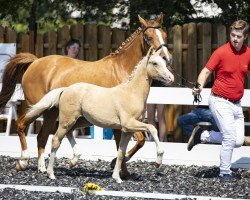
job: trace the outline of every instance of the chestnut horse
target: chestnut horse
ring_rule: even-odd
[[[171,55],[164,44],[166,37],[166,33],[162,30],[161,25],[163,21],[163,14],[161,13],[156,20],[146,20],[138,15],[142,28],[137,29],[122,45],[118,50],[100,60],[93,62],[83,61],[59,55],[51,55],[39,59],[34,55],[27,53],[20,53],[11,58],[5,69],[3,76],[3,83],[0,95],[0,109],[3,109],[13,93],[17,82],[21,82],[26,100],[29,105],[36,104],[46,93],[56,88],[68,86],[78,82],[85,82],[105,87],[112,87],[128,80],[128,77],[136,65],[146,53],[150,46],[156,49],[162,48],[168,63],[171,63]],[[44,149],[48,139],[49,134],[56,130],[56,120],[58,116],[58,108],[47,110],[43,115],[44,121],[41,129],[37,137],[38,145],[38,171],[45,171]],[[26,166],[29,158],[25,134],[19,134],[22,150],[21,157],[16,166],[17,170],[20,170]],[[128,154],[129,159],[139,148],[141,148],[146,140],[142,133],[136,132],[137,144]],[[117,147],[121,136],[115,132],[114,135]],[[77,122],[80,128],[81,117]],[[23,167],[21,163],[24,163]]]
[[[122,181],[119,174],[126,151],[127,146],[133,132],[138,131],[148,131],[152,136],[155,142],[157,154],[156,166],[161,166],[164,150],[160,144],[156,128],[150,124],[146,124],[141,121],[144,119],[146,108],[146,103],[149,92],[152,79],[158,80],[162,82],[166,85],[170,85],[174,80],[173,74],[167,69],[165,60],[159,55],[160,51],[152,53],[152,47],[146,56],[141,60],[132,73],[129,82],[110,88],[106,88],[87,83],[76,83],[70,86],[55,89],[46,94],[37,104],[33,105],[18,124],[20,131],[24,131],[26,127],[27,121],[32,121],[39,116],[46,110],[55,106],[59,108],[59,126],[52,140],[52,144],[50,158],[47,170],[49,178],[55,179],[54,170],[54,164],[56,153],[60,145],[62,140],[67,133],[70,133],[79,117],[84,117],[86,120],[84,127],[94,124],[106,128],[120,129],[122,130],[118,153],[118,155],[112,177],[120,184]],[[127,168],[125,169],[129,175]]]

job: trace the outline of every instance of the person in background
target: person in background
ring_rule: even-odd
[[[64,54],[69,57],[77,59],[79,58],[80,47],[81,45],[79,40],[75,39],[72,39],[66,42],[63,51],[64,49]],[[85,132],[85,129],[83,128],[78,128],[73,131],[74,138],[75,137],[76,137],[80,135],[80,131],[84,136]]]
[[[203,130],[200,126],[195,127],[188,142],[187,149],[190,151],[196,145],[200,143],[221,143],[220,160],[220,172],[219,176],[221,181],[234,181],[237,177],[231,170],[231,161],[234,148],[241,147],[244,141],[244,118],[242,106],[240,101],[244,93],[244,84],[245,76],[250,74],[250,48],[243,44],[247,38],[249,30],[249,26],[247,22],[243,20],[237,20],[230,27],[230,37],[229,42],[223,45],[216,50],[215,50],[207,63],[200,73],[197,80],[200,85],[198,88],[192,88],[193,95],[197,95],[201,92],[208,77],[213,73],[215,73],[215,80],[208,103],[219,130],[219,132]]]
[[[64,47],[64,54],[69,57],[73,58],[77,58],[75,59],[79,58],[80,47],[81,45],[80,46],[80,41],[76,39],[72,39],[68,41],[67,41]]]
[[[186,136],[190,137],[194,128],[197,123],[202,122],[209,122],[211,123],[211,127],[208,128],[215,131],[219,131],[218,127],[217,127],[215,119],[214,119],[211,111],[209,108],[209,106],[203,105],[198,105],[190,112],[185,114],[178,117],[177,122],[178,126],[182,128],[183,131]],[[205,86],[205,88],[212,88],[213,82],[214,81],[209,81]]]
[[[166,133],[166,129],[165,112],[165,105],[163,104],[147,104],[147,113],[148,123],[154,125],[156,128],[157,126],[157,124],[155,119],[155,115],[157,112],[158,125],[158,129],[159,139],[162,143],[163,142],[165,141]],[[164,86],[160,81],[154,80],[153,81],[150,87],[164,87]]]

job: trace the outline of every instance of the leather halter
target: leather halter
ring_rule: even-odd
[[[148,26],[144,28],[142,32],[143,32],[143,37],[147,44],[150,46],[150,44],[145,35],[146,30],[150,28],[158,29],[162,27],[160,26]],[[158,47],[157,49],[160,48],[162,47]]]
[[[171,67],[171,71],[181,79],[182,79],[185,84],[182,84],[178,83],[177,84],[177,85],[182,86],[183,86],[187,87],[191,89],[192,88],[186,85],[183,85],[186,84],[190,84],[192,87],[199,88],[200,84],[196,81],[197,82],[193,82],[189,81],[183,77],[178,73]],[[147,44],[150,46],[150,44],[145,34],[145,31],[150,28],[158,29],[162,27],[160,26],[149,26],[145,27],[142,31],[143,33],[143,37]],[[194,99],[193,104],[195,103],[199,103],[198,104],[202,101],[202,98],[200,94],[196,94],[198,95],[194,95]],[[163,44],[162,44],[158,47],[157,47],[155,51],[157,51],[163,47],[167,47],[167,44],[165,43]]]

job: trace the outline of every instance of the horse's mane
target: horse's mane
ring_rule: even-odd
[[[115,52],[113,52],[110,54],[111,56],[116,55],[122,52],[122,50],[126,50],[126,48],[128,48],[132,43],[137,36],[142,32],[142,28],[140,27],[133,33],[123,42],[122,43]]]

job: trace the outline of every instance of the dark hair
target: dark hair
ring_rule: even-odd
[[[64,54],[67,55],[68,53],[68,52],[67,48],[76,43],[77,44],[80,46],[81,46],[81,44],[79,40],[75,39],[70,39],[72,40],[67,41],[64,46]]]

